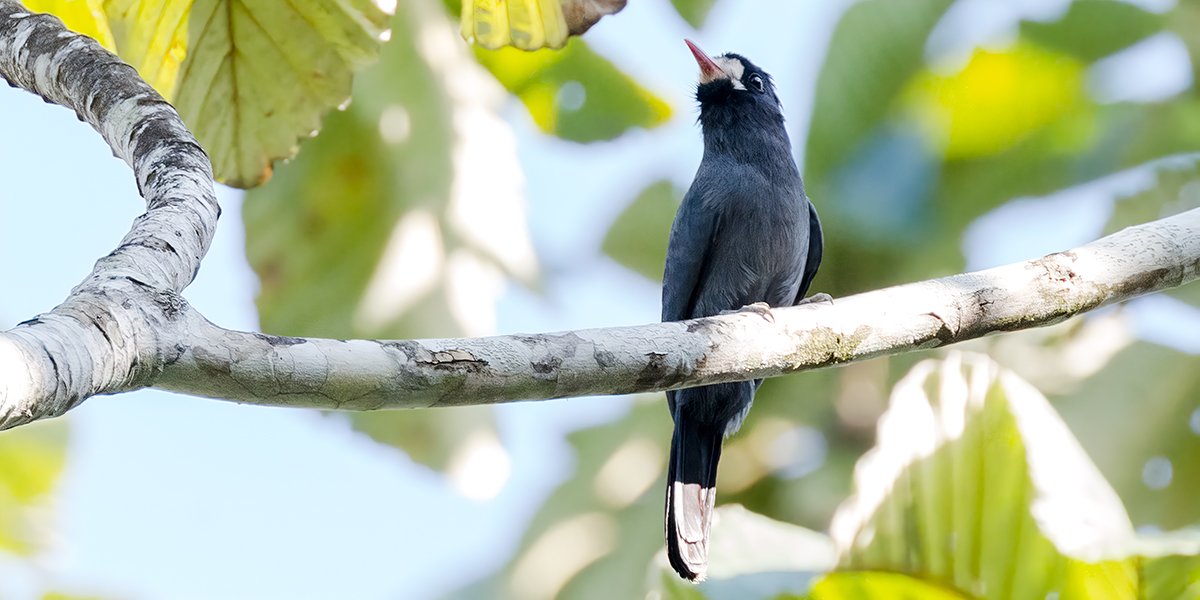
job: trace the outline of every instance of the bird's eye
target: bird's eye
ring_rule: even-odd
[[[763,92],[765,88],[764,82],[762,78],[759,74],[755,73],[756,74],[752,74],[748,80],[750,87],[759,92]]]

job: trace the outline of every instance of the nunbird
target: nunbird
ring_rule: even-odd
[[[701,69],[697,91],[704,142],[703,158],[693,182],[676,215],[669,237],[663,284],[662,321],[678,321],[742,310],[754,311],[773,321],[769,307],[791,306],[818,298],[803,299],[822,259],[822,235],[816,211],[807,198],[784,125],[782,109],[770,76],[743,56],[731,53],[711,58],[690,41],[686,41]],[[674,426],[667,478],[666,507],[666,544],[671,565],[685,579],[699,581],[706,577],[709,533],[715,500],[716,474],[723,438],[735,432],[744,420],[761,380],[712,385],[666,392]]]

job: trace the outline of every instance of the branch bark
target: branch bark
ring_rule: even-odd
[[[307,339],[228,331],[209,322],[178,295],[191,280],[211,240],[218,212],[207,158],[172,109],[128,67],[87,38],[64,32],[57,18],[31,15],[12,0],[0,0],[0,72],[10,83],[72,108],[96,128],[134,169],[149,209],[115,252],[97,262],[95,270],[60,307],[0,334],[0,429],[62,414],[87,397],[149,387],[254,404],[357,410],[462,405],[589,395],[648,392],[719,382],[769,377],[955,343],[994,333],[1055,324],[1085,311],[1196,280],[1200,267],[1200,209],[1130,228],[1073,250],[1022,263],[859,294],[827,304],[777,309],[772,323],[755,314],[736,314],[684,322],[488,338],[396,341]]]
[[[832,303],[774,309],[774,323],[748,312],[683,322],[487,338],[395,341],[303,339],[233,332],[218,328],[193,312],[186,313],[180,339],[189,340],[176,360],[163,366],[154,387],[202,396],[262,404],[360,410],[460,405],[605,394],[648,392],[720,382],[764,378],[956,343],[995,333],[1051,325],[1096,308],[1195,280],[1200,270],[1200,208],[1176,216],[1130,228],[1067,252],[979,272],[914,283],[838,299]]]
[[[92,125],[134,172],[147,208],[117,249],[97,262],[90,276],[75,288],[63,304],[0,335],[0,429],[66,412],[89,396],[143,387],[165,361],[175,340],[159,334],[184,302],[177,294],[192,281],[211,242],[219,213],[209,159],[172,107],[129,66],[88,37],[68,31],[55,16],[31,13],[15,0],[0,0],[0,74],[10,85],[28,90],[50,102],[73,108],[80,119]]]

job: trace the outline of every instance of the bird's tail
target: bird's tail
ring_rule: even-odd
[[[707,424],[688,419],[681,415],[675,423],[668,469],[666,501],[666,545],[670,564],[681,577],[694,581],[702,581],[706,578],[709,535],[715,501],[717,468],[725,430],[724,424]]]

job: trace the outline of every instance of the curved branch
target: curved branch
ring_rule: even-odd
[[[844,364],[874,357],[948,345],[994,333],[1051,325],[1102,306],[1187,283],[1200,277],[1200,208],[1170,218],[1130,228],[1068,252],[983,271],[888,288],[836,300],[833,304],[812,304],[774,310],[774,323],[749,313],[678,322],[544,334],[465,339],[388,341],[305,339],[221,330],[192,311],[185,320],[189,343],[174,362],[165,365],[154,387],[190,394],[258,404],[361,410],[447,406],[591,395],[648,392],[711,383],[769,377]]]
[[[172,109],[129,68],[91,40],[65,31],[56,18],[28,13],[12,0],[0,0],[0,76],[51,101],[75,108],[134,169],[148,208],[118,249],[105,258],[61,306],[0,335],[0,430],[65,412],[89,396],[152,386],[185,393],[257,404],[363,410],[473,404],[586,395],[643,392],[780,375],[964,341],[992,333],[1049,325],[1098,307],[1196,280],[1200,266],[1200,209],[1127,229],[1077,249],[1010,266],[864,293],[828,304],[776,309],[772,323],[755,314],[736,314],[684,322],[545,334],[466,339],[390,341],[305,339],[228,331],[209,323],[177,294],[190,282],[211,240],[218,212],[207,158]]]
[[[90,276],[74,289],[65,303],[0,335],[0,428],[63,413],[91,395],[127,390],[141,385],[165,362],[162,353],[174,339],[160,335],[183,303],[176,294],[192,281],[211,242],[219,212],[208,158],[172,107],[131,68],[92,39],[67,30],[55,16],[31,13],[15,0],[0,0],[0,74],[9,84],[33,92],[49,102],[67,106],[102,135],[116,155],[132,167],[147,208],[117,249],[97,262]]]

